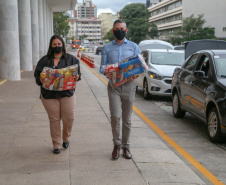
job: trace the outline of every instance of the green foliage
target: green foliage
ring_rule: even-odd
[[[204,27],[203,29],[203,25],[204,25],[206,21],[203,18],[204,15],[198,15],[198,17],[196,19],[193,14],[191,16],[183,19],[182,28],[174,32],[175,33],[171,36],[170,37],[170,42],[173,44],[180,44],[184,42],[185,41],[195,40],[206,39],[215,39],[215,33],[214,29],[209,27]]]
[[[64,12],[58,12],[54,14],[53,15],[53,24],[54,34],[63,35],[64,37],[64,29],[65,31],[65,37],[68,34],[70,27],[68,24],[67,19],[68,18],[65,14],[64,16]]]
[[[149,34],[149,30],[150,26],[149,19],[150,14],[144,4],[138,3],[132,3],[134,4],[129,4],[124,7],[120,12],[120,18],[124,20],[126,22],[128,30],[127,36],[126,37],[130,40],[136,43],[138,43],[143,40],[146,39]]]
[[[150,27],[149,36],[153,39],[159,36],[158,29],[157,25],[153,23],[151,23]]]
[[[109,30],[105,35],[103,38],[105,40],[109,40],[110,41],[114,40],[114,36],[112,32],[112,30]]]

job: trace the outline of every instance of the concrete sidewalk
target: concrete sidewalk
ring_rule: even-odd
[[[59,155],[53,154],[49,128],[48,118],[43,106],[39,98],[39,88],[35,83],[33,72],[23,72],[21,81],[12,82],[8,81],[0,86],[0,184],[5,185],[93,185],[137,185],[148,184],[152,185],[163,184],[176,184],[180,185],[185,184],[211,184],[188,164],[187,164],[174,153],[137,115],[133,114],[132,119],[133,127],[131,137],[131,152],[133,156],[133,160],[127,160],[122,157],[115,161],[111,161],[111,154],[113,147],[111,129],[109,119],[109,111],[106,85],[102,82],[85,66],[81,63],[82,80],[78,83],[76,91],[77,100],[76,111],[76,118],[70,142],[70,147],[66,150],[62,149]]]

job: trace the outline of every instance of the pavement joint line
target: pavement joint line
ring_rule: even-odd
[[[133,109],[141,118],[143,120],[152,128],[153,128],[155,132],[159,135],[176,150],[189,162],[211,182],[216,185],[224,185],[224,183],[223,183],[207,169],[202,165],[194,158],[187,152],[181,147],[172,139],[166,134],[158,127],[135,106],[133,104]],[[102,82],[107,85],[107,82],[97,73],[90,67],[84,62],[81,60],[79,61],[82,61],[85,66],[89,68],[97,77],[99,77]]]
[[[1,85],[7,82],[8,80],[9,79],[4,79],[4,80],[0,82],[0,86]],[[20,71],[21,73],[25,71],[23,70]]]

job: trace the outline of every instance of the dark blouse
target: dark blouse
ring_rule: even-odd
[[[72,55],[67,53],[67,63],[66,65],[65,54],[63,54],[57,66],[54,66],[54,61],[53,57],[49,62],[47,55],[42,57],[39,61],[36,67],[34,74],[34,76],[36,80],[37,86],[38,84],[41,88],[41,94],[44,99],[56,99],[65,97],[69,97],[73,96],[75,90],[74,89],[61,91],[54,91],[48,90],[42,87],[42,84],[40,80],[40,74],[42,71],[44,67],[48,67],[57,69],[64,68],[71,65],[78,64],[78,71],[79,77],[78,81],[81,80],[81,76],[80,69],[79,61],[76,57]]]

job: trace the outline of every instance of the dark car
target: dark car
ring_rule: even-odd
[[[183,117],[186,111],[196,116],[202,120],[207,124],[208,132],[211,142],[221,142],[223,138],[226,134],[226,42],[222,41],[210,40],[201,40],[199,41],[192,41],[185,44],[185,56],[187,58],[184,64],[181,68],[176,68],[173,75],[173,79],[171,87],[172,94],[173,100],[173,113],[175,117]],[[203,48],[207,50],[197,51]]]
[[[100,46],[96,48],[96,50],[95,54],[99,55],[99,53],[100,55],[103,49],[103,46]]]

